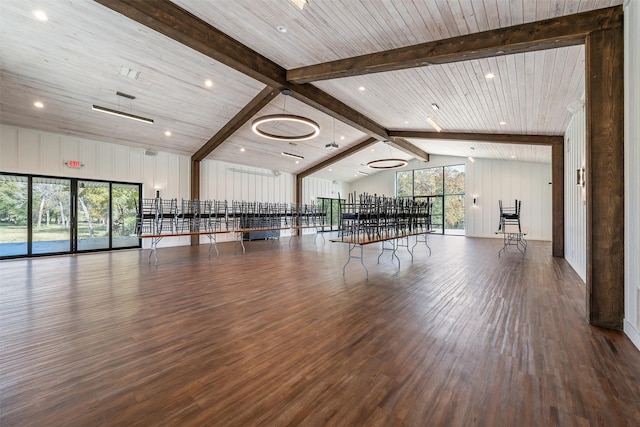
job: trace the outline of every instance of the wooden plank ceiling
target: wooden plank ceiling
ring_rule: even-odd
[[[397,1],[312,0],[302,11],[287,0],[219,0],[212,2],[189,0],[148,0],[158,12],[176,5],[255,52],[246,60],[258,70],[271,70],[266,79],[245,69],[240,71],[137,22],[96,2],[82,0],[25,2],[21,0],[1,0],[0,5],[1,78],[0,123],[191,156],[211,140],[218,147],[205,158],[291,173],[300,173],[357,144],[383,132],[434,132],[426,120],[428,116],[447,132],[503,134],[558,135],[564,132],[571,116],[566,106],[582,98],[584,91],[584,47],[570,45],[552,49],[532,51],[317,81],[299,86],[299,93],[292,96],[276,95],[256,115],[218,142],[213,139],[270,83],[286,85],[286,71],[359,56],[619,5],[623,0],[500,0],[437,2],[431,0]],[[409,142],[428,153],[550,163],[550,148],[533,145],[494,144],[490,141],[459,141],[405,137]],[[255,116],[283,112],[306,116],[320,124],[321,134],[316,139],[292,144],[268,140],[254,135],[249,126]],[[377,143],[316,172],[311,176],[346,181],[357,180],[365,162],[382,157],[412,157],[385,143]],[[153,126],[91,111],[93,103],[155,119]],[[38,21],[32,13],[37,8],[47,12],[48,21]],[[297,161],[280,155],[284,151],[305,157]],[[135,95],[134,101],[116,95],[117,91]],[[341,147],[334,152],[324,147],[334,141]],[[46,105],[40,110],[32,105],[37,99]]]

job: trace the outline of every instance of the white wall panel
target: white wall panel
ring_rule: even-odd
[[[211,160],[203,160],[201,164],[201,174],[200,195],[202,200],[217,200],[222,201],[226,200],[229,206],[235,201],[269,202],[290,204],[294,198],[292,182],[295,178],[290,174],[282,173],[276,176],[272,170],[251,167]],[[221,235],[217,240],[222,242],[233,240],[236,236],[230,235]],[[208,243],[208,237],[201,237],[201,243]]]
[[[625,60],[625,231],[625,316],[624,331],[640,350],[640,195],[640,56],[640,0],[626,0],[624,4]]]
[[[84,141],[84,143],[80,144],[78,148],[78,158],[70,160],[82,159],[83,167],[80,169],[85,176],[98,176],[97,171],[97,162],[99,161],[98,148],[99,143],[92,141]],[[65,168],[63,165],[65,159],[60,159],[60,166],[56,174],[65,174],[66,172]],[[41,150],[44,152],[45,146],[41,146]],[[45,138],[47,134],[43,134],[41,138]],[[62,137],[58,136],[56,137],[60,139]]]
[[[581,107],[574,115],[565,134],[564,140],[565,158],[565,177],[564,181],[565,189],[565,258],[582,279],[586,282],[586,187],[576,185],[577,177],[577,169],[581,169],[585,164],[586,130],[586,119],[585,108]]]
[[[155,156],[146,156],[141,148],[129,147],[9,126],[0,125],[0,171],[9,172],[119,181],[143,184],[143,197],[154,197],[156,188],[160,189],[164,198],[189,199],[189,173],[190,161],[188,157],[164,153],[159,153]],[[173,239],[169,238],[162,240],[162,247],[189,243],[188,238]],[[85,166],[80,169],[72,169],[64,166],[64,162],[70,160],[80,160]],[[149,242],[145,239],[142,244],[148,248]]]
[[[40,169],[39,154],[39,141],[37,132],[29,130],[18,134],[18,167],[26,169],[38,170]]]
[[[317,197],[326,198],[332,198],[337,199],[339,196],[344,198],[345,190],[346,187],[344,183],[337,181],[307,177],[303,181],[302,203],[308,204],[317,203]]]
[[[481,159],[472,162],[465,158],[445,156],[431,156],[431,161],[427,163],[415,160],[411,161],[406,167],[398,170],[405,170],[465,164],[466,168],[466,235],[474,237],[502,237],[495,234],[498,225],[499,211],[498,200],[502,199],[506,206],[512,206],[515,199],[522,200],[522,226],[529,228],[529,240],[551,240],[551,195],[551,166],[547,164]],[[364,193],[395,196],[395,171],[383,171],[350,183],[348,190],[359,194]],[[478,204],[473,207],[473,196],[477,196]]]
[[[113,146],[113,176],[127,176],[129,169],[129,153],[130,151],[128,147],[120,146]]]

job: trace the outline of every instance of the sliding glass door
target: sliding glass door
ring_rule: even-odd
[[[32,242],[31,253],[36,254],[59,253],[71,251],[71,235],[72,231],[71,222],[71,180],[67,179],[34,177],[32,181],[31,202],[31,220]]]
[[[85,251],[140,247],[140,241],[135,232],[136,214],[140,203],[141,185],[103,181],[7,174],[0,173],[0,258],[50,254],[73,253]]]
[[[112,183],[111,200],[112,211],[111,216],[112,248],[121,248],[139,246],[139,239],[136,234],[136,216],[139,208],[140,192],[140,186],[136,184],[130,184]]]
[[[105,249],[109,248],[110,202],[109,204],[110,186],[109,182],[78,181],[77,204],[77,250],[80,251],[100,249]]]
[[[6,175],[0,175],[0,257],[19,256],[28,254],[28,215],[29,217],[28,208],[29,180],[26,176]]]

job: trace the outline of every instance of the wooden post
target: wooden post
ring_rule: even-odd
[[[592,32],[586,37],[586,128],[586,186],[587,208],[586,216],[587,226],[586,259],[587,310],[589,322],[596,326],[622,330],[624,314],[624,120],[624,47],[623,28],[619,27]]]
[[[200,160],[194,160],[192,157],[191,164],[191,175],[190,192],[190,196],[191,200],[200,200]],[[191,235],[191,246],[196,246],[200,244],[200,235]]]
[[[552,152],[552,256],[564,258],[564,233],[565,229],[564,218],[564,143],[555,143],[551,146]]]

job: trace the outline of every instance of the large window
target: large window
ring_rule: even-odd
[[[135,233],[136,214],[140,201],[141,185],[111,182],[22,175],[0,174],[0,258],[47,254],[70,253],[94,250],[139,247],[141,242]]]
[[[465,231],[465,165],[456,165],[397,172],[396,177],[396,197],[408,197],[417,200],[425,200],[432,204],[432,220],[433,228],[443,233],[450,234],[464,235]]]
[[[339,215],[339,211],[340,199],[326,198],[322,198],[318,197],[317,200],[318,205],[320,205],[323,213],[325,214],[324,223],[326,226],[322,228],[322,231],[331,231],[338,230],[340,224]]]

